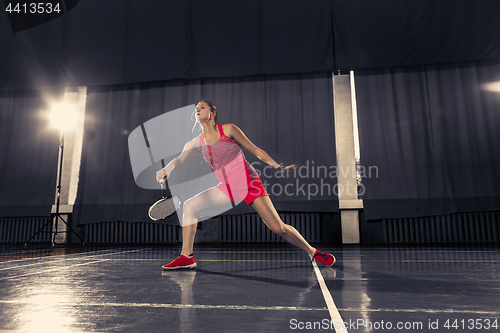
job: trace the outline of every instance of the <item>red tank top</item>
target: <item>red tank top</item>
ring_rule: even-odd
[[[240,174],[239,167],[237,166],[239,161],[243,162],[244,168],[245,166],[253,179],[257,178],[258,176],[255,170],[252,166],[246,159],[243,153],[241,146],[237,140],[228,137],[223,133],[222,125],[218,124],[217,126],[220,136],[219,140],[211,145],[207,145],[205,142],[203,132],[200,136],[200,143],[203,156],[206,161],[210,164],[220,181],[226,183],[228,181],[219,176],[219,172],[224,167],[225,171],[228,175],[237,176]]]

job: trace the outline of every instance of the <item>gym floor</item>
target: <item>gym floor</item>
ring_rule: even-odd
[[[0,253],[0,332],[260,332],[391,332],[500,332],[500,246],[341,247],[337,248],[317,247],[335,255],[338,263],[332,268],[310,262],[306,253],[288,245],[234,246],[195,246],[195,258],[199,266],[192,270],[162,271],[161,266],[178,256],[180,246],[122,247],[83,247],[51,248],[4,245]]]

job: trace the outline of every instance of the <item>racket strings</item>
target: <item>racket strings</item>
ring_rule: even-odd
[[[155,220],[158,220],[163,219],[169,216],[174,213],[177,209],[176,203],[174,199],[175,198],[167,198],[165,199],[160,201],[154,204],[151,208],[149,212],[150,217]]]

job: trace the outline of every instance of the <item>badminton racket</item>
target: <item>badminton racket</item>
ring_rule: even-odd
[[[164,197],[163,192],[163,187],[164,181],[160,182],[162,193],[162,198],[153,204],[149,209],[148,214],[151,219],[155,221],[161,220],[166,218],[170,216],[176,212],[181,206],[181,202],[180,198],[176,196],[170,197]]]

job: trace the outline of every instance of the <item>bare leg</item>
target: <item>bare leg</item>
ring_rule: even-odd
[[[181,253],[186,256],[187,256],[193,253],[193,247],[197,226],[197,222],[196,213],[203,210],[214,209],[228,203],[228,197],[221,191],[218,188],[214,187],[200,193],[197,195],[185,201],[183,208],[182,229],[183,244]]]
[[[194,240],[197,228],[197,222],[194,223],[184,227],[182,227],[182,235],[183,241],[181,254],[185,256],[189,256],[193,254],[193,248]],[[183,217],[184,221],[185,217]]]
[[[252,205],[268,227],[274,232],[284,238],[292,244],[306,251],[310,256],[314,251],[314,249],[293,226],[283,223],[269,197],[267,196],[257,198],[253,201]]]

